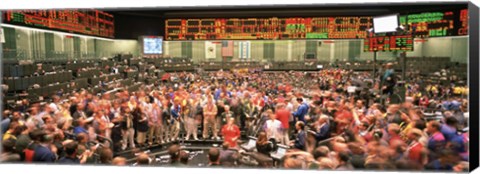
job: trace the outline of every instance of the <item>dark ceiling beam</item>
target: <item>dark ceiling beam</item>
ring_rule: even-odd
[[[159,14],[155,14],[140,12],[142,11],[138,12],[121,12],[111,11],[109,12],[113,14],[114,15],[123,15],[130,16],[145,17],[158,18],[162,18],[163,15]]]
[[[285,6],[277,5],[253,6],[246,8],[240,6],[224,7],[205,7],[167,8],[163,7],[157,9],[153,8],[137,9],[130,9],[126,10],[118,9],[110,11],[114,14],[145,17],[168,18],[216,18],[220,17],[227,18],[231,17],[235,18],[252,17],[279,17],[298,16],[311,17],[316,16],[320,17],[327,16],[349,16],[353,15],[358,16],[370,16],[383,15],[393,13],[399,13],[403,14],[414,13],[425,11],[458,8],[466,8],[466,2],[449,2],[447,3],[413,3],[410,5],[407,3],[383,3],[349,4],[329,4],[321,5],[317,4],[309,5],[304,4]]]
[[[278,13],[291,15],[300,14],[318,14],[339,13],[339,12],[352,14],[358,13],[373,12],[380,13],[385,12],[389,12],[389,10],[383,9],[345,9],[343,10],[287,10],[281,11],[283,10],[273,11],[220,11],[205,11],[201,12],[197,11],[173,12],[167,12],[163,14],[167,17],[169,16],[182,15],[193,15],[191,16],[198,15],[222,15],[243,14],[263,14],[261,15],[268,14],[280,14]]]
[[[393,12],[387,9],[358,9],[354,10],[350,9],[345,9],[343,10],[302,10],[266,11],[268,10],[262,11],[213,11],[205,12],[207,11],[201,12],[196,11],[174,12],[168,12],[163,14],[165,18],[190,17],[200,18],[209,17],[260,17],[258,16],[267,17],[273,17],[302,16],[334,16],[332,15],[341,16],[356,15],[365,16],[379,14],[388,14]]]
[[[430,2],[394,2],[384,3],[380,2],[360,3],[346,3],[326,4],[322,3],[308,4],[287,4],[289,5],[281,4],[267,4],[253,5],[221,6],[217,5],[199,6],[172,7],[145,7],[123,8],[115,8],[115,10],[126,11],[164,11],[182,11],[219,10],[223,10],[254,9],[281,9],[304,8],[322,8],[326,9],[331,8],[342,8],[349,7],[354,8],[369,7],[385,7],[414,6],[435,6],[464,5],[468,4],[468,1],[463,1],[451,2],[453,1],[445,2]],[[108,11],[113,9],[104,8],[104,10]]]

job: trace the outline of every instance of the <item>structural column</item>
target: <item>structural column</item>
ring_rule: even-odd
[[[330,52],[330,63],[334,62],[335,56],[335,42],[333,42],[331,43]]]
[[[289,39],[288,44],[287,48],[288,46],[287,53],[287,59],[288,61],[292,61],[292,41],[290,40]]]
[[[164,49],[163,50],[163,54],[165,55],[169,55],[169,42],[163,42]],[[143,51],[142,49],[142,53],[143,55]]]

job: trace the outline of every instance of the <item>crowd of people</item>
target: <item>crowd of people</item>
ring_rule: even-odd
[[[20,102],[15,108],[3,111],[2,126],[2,162],[19,162],[75,164],[92,163],[98,158],[97,163],[105,164],[126,165],[126,158],[112,156],[116,152],[180,140],[220,140],[224,142],[222,149],[213,148],[208,151],[210,166],[235,167],[231,160],[237,153],[230,153],[227,149],[241,149],[240,144],[245,142],[241,133],[257,136],[256,151],[268,157],[272,151],[270,142],[277,142],[290,148],[279,166],[288,169],[308,169],[353,170],[361,169],[384,170],[428,170],[467,171],[468,167],[468,106],[465,91],[458,92],[458,86],[433,84],[423,85],[415,81],[408,81],[405,87],[406,97],[400,102],[394,103],[387,99],[395,94],[394,72],[388,71],[389,64],[385,73],[379,78],[380,84],[366,85],[370,74],[339,69],[329,69],[316,72],[270,72],[224,71],[200,73],[172,73],[160,84],[145,84],[137,91],[118,90],[97,95],[83,90],[66,95],[53,96],[51,101],[39,103]],[[169,148],[172,164],[188,165],[188,155],[176,144]],[[139,165],[153,163],[147,154],[139,154],[136,159]],[[100,142],[99,137],[112,141]]]

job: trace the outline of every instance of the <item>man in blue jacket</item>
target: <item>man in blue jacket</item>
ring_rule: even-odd
[[[297,121],[295,126],[297,131],[297,135],[295,139],[290,145],[291,146],[293,146],[293,148],[301,150],[305,150],[306,144],[306,134],[304,130],[305,128],[305,124],[303,122],[299,121]]]
[[[308,112],[309,108],[308,104],[304,103],[302,98],[297,98],[297,101],[300,105],[297,110],[298,111],[293,112],[292,115],[294,116],[295,120],[295,122],[299,121],[303,121],[301,122],[305,123],[305,116]]]
[[[316,141],[319,142],[327,139],[330,138],[330,130],[329,117],[325,115],[321,115],[318,121],[318,123],[316,127],[315,134]]]
[[[46,134],[47,133],[42,133],[40,139],[40,143],[35,149],[33,160],[35,162],[55,162],[57,158],[55,149],[52,149],[52,144],[53,140],[51,136]]]
[[[179,135],[180,129],[180,123],[182,118],[181,115],[181,107],[180,102],[181,104],[181,99],[179,98],[175,98],[172,106],[170,112],[172,118],[171,118],[170,122],[171,128],[170,126],[171,135],[169,136],[172,136],[171,141],[173,141],[177,140]]]

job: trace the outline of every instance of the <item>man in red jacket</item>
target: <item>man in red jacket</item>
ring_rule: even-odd
[[[290,111],[287,109],[285,104],[284,103],[280,103],[277,105],[276,114],[276,119],[280,121],[282,124],[282,132],[281,143],[286,145],[290,142],[289,137],[289,133],[288,135],[289,129],[289,125]]]
[[[421,130],[414,128],[410,130],[407,135],[409,140],[411,141],[407,148],[405,152],[406,157],[410,160],[419,164],[425,165],[427,163],[427,159],[425,153],[425,147],[419,141],[419,140],[423,133]]]

